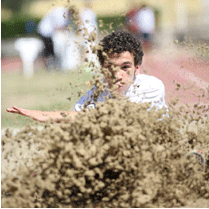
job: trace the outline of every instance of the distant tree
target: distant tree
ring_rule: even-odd
[[[12,10],[13,12],[17,12],[21,10],[23,4],[28,2],[32,0],[1,0],[1,6]]]

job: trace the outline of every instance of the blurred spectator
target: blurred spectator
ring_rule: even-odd
[[[150,7],[144,4],[143,4],[138,12],[137,11],[135,15],[135,19],[138,29],[138,33],[139,37],[141,40],[143,44],[144,50],[149,49],[152,43],[152,37],[155,30],[156,21],[155,18],[155,14],[154,10]]]
[[[84,8],[80,11],[80,23],[81,21],[80,27],[81,35],[82,35],[84,39],[84,44],[83,42],[84,48],[84,57],[85,61],[92,62],[90,61],[97,62],[96,59],[97,55],[92,53],[92,47],[95,46],[95,43],[97,39],[98,27],[97,17],[93,10],[92,9],[92,4],[90,0],[86,1],[85,2]]]
[[[82,22],[81,26],[82,32],[83,30],[83,35],[85,35],[85,27],[89,35],[90,34],[93,32],[93,31],[97,33],[98,24],[97,21],[97,17],[95,13],[94,13],[92,9],[92,5],[91,1],[85,1],[84,7],[80,12],[80,21]]]
[[[136,3],[132,3],[134,4],[131,4],[131,8],[130,9],[126,15],[125,23],[128,31],[134,35],[136,35],[137,34],[139,30],[135,17],[136,13],[138,12],[140,8],[139,7]]]
[[[62,37],[59,35],[63,33],[63,38],[67,32],[67,28],[69,25],[73,25],[72,19],[71,17],[70,10],[67,8],[61,7],[57,7],[49,12],[49,13],[45,15],[38,25],[38,29],[37,30],[40,35],[41,36],[44,43],[45,48],[44,49],[44,55],[46,59],[46,65],[49,70],[54,68],[56,63],[57,67],[61,67],[60,64],[61,66],[60,60],[55,51],[59,51],[54,48],[54,41],[56,39],[56,47],[58,44],[59,46],[59,39],[57,39],[56,38],[56,35],[59,34],[58,38]],[[63,45],[63,39],[60,39],[61,43],[62,47]]]

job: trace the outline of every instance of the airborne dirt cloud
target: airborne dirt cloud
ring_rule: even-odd
[[[110,100],[98,105],[97,109],[86,110],[78,115],[75,121],[71,121],[67,124],[46,124],[41,131],[29,126],[14,136],[8,131],[2,138],[2,159],[8,159],[13,150],[6,149],[8,143],[15,142],[24,153],[29,149],[34,164],[28,163],[28,158],[22,159],[22,164],[28,166],[21,167],[18,174],[14,172],[9,174],[4,171],[2,182],[2,207],[106,207],[110,208],[119,207],[208,207],[209,191],[208,177],[208,169],[203,169],[201,164],[196,161],[186,162],[185,154],[194,149],[200,150],[208,159],[209,137],[209,123],[208,118],[199,118],[196,122],[192,119],[189,113],[181,111],[169,111],[169,117],[162,117],[163,111],[147,110],[147,104],[140,105],[126,101]],[[34,150],[30,150],[31,139],[37,144],[37,148],[42,155],[38,158]],[[21,148],[24,141],[25,149]]]

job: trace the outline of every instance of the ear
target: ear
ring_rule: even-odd
[[[140,65],[136,65],[135,70],[135,76],[137,76],[140,72]]]

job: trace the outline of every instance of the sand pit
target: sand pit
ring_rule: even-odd
[[[169,111],[170,117],[162,117],[163,111],[156,112],[155,110],[147,111],[147,104],[140,105],[126,101],[108,100],[107,102],[99,104],[97,109],[86,110],[78,115],[75,121],[71,121],[67,124],[47,124],[40,130],[28,126],[14,137],[8,131],[2,138],[2,159],[6,161],[10,160],[9,156],[8,145],[12,141],[15,145],[12,150],[22,150],[22,155],[26,154],[31,157],[22,159],[18,158],[15,162],[18,173],[5,170],[2,176],[2,207],[105,207],[109,208],[118,207],[208,207],[209,197],[209,170],[203,168],[196,158],[187,162],[184,155],[193,150],[200,150],[207,159],[209,154],[209,121],[207,117],[195,121],[190,118],[189,113],[177,111]],[[30,143],[37,144],[38,151],[42,155],[37,155]],[[19,170],[18,165],[22,165]]]

